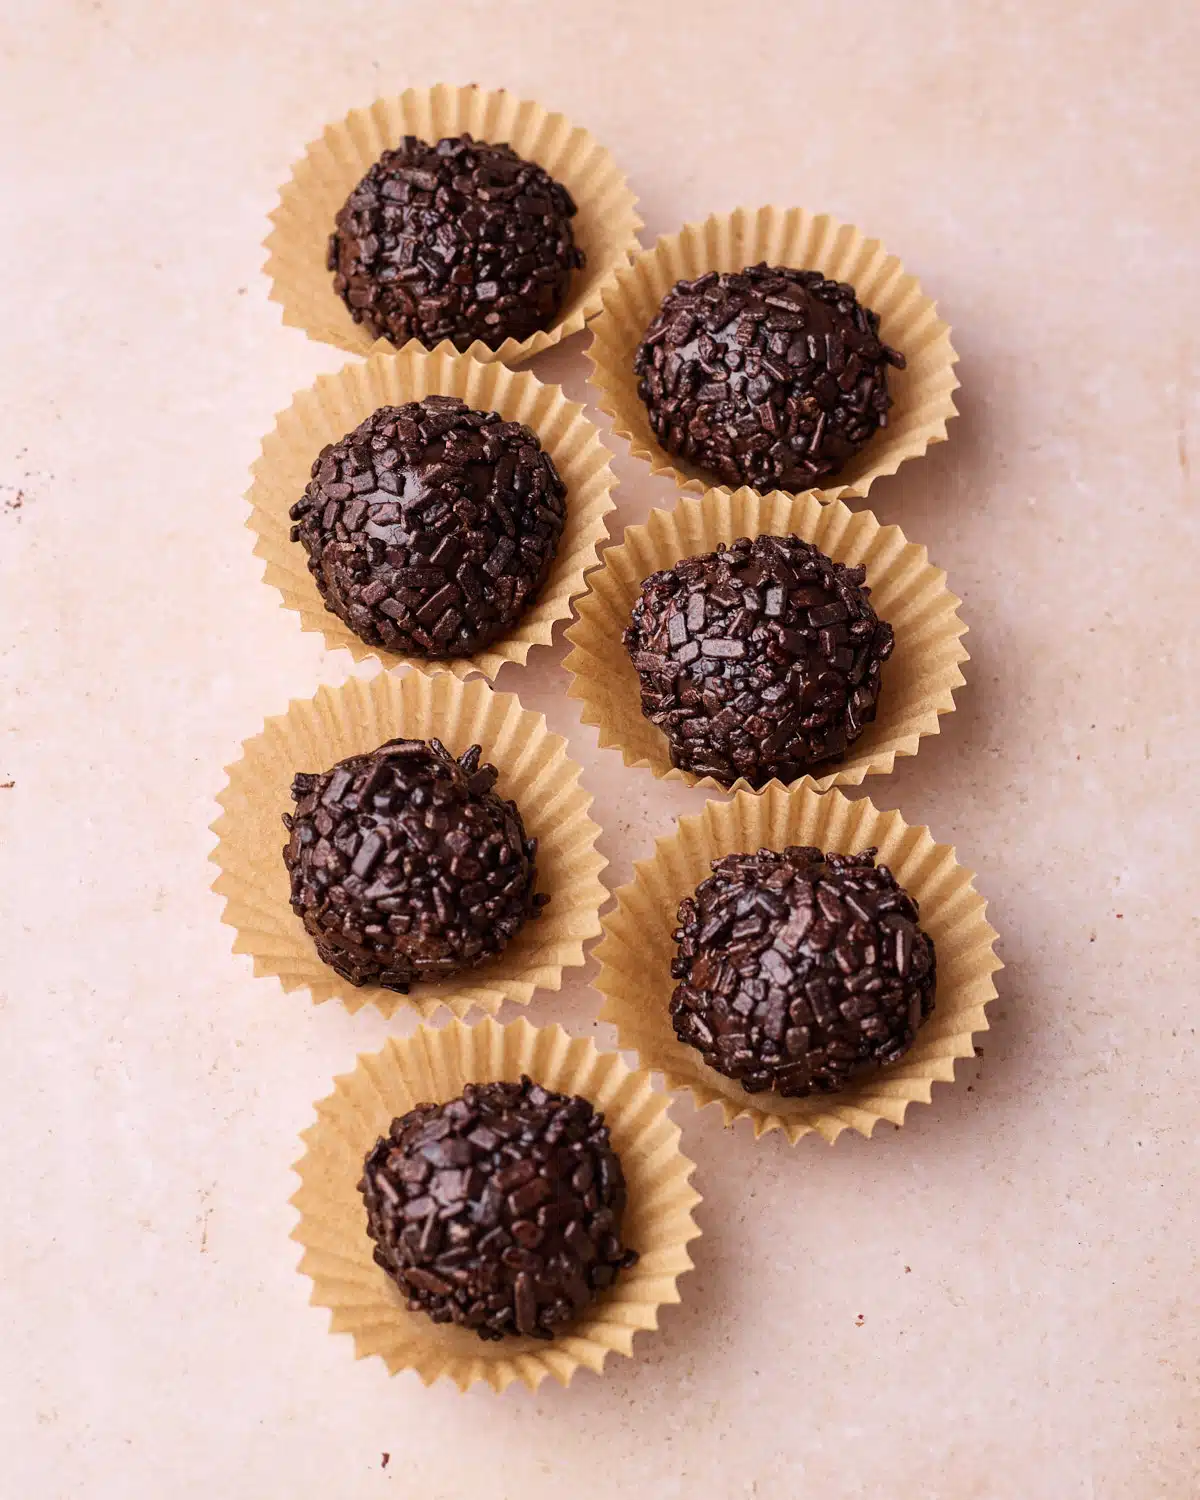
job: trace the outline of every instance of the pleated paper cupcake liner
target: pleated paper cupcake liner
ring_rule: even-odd
[[[255,975],[277,977],[285,991],[308,989],[315,1004],[337,997],[353,1012],[370,1002],[387,1017],[406,1004],[428,1019],[443,1005],[459,1018],[476,1007],[494,1014],[506,1000],[526,1005],[537,988],[561,989],[563,969],[584,963],[584,944],[599,931],[599,910],[608,896],[599,876],[607,861],[595,849],[599,828],[587,813],[592,799],[580,784],[578,765],[567,756],[565,739],[548,731],[543,715],[524,709],[514,695],[497,693],[483,683],[413,672],[351,679],[338,688],[322,687],[312,700],[293,700],[284,714],[267,720],[262,732],[244,743],[242,758],[228,768],[228,782],[217,799],[224,811],[212,828],[219,840],[211,859],[222,869],[213,887],[225,900],[223,920],[235,930],[234,952],[252,955]],[[355,987],[320,960],[313,941],[289,905],[289,878],[281,855],[286,836],[280,817],[293,807],[289,789],[296,771],[321,772],[348,756],[368,752],[393,737],[438,738],[457,756],[476,742],[499,772],[497,793],[518,803],[528,835],[537,839],[537,889],[552,898],[535,919],[529,919],[500,955],[437,984],[415,984],[407,997],[379,987]]]
[[[534,1390],[548,1374],[565,1386],[581,1365],[600,1374],[610,1353],[633,1356],[635,1332],[657,1328],[659,1307],[680,1301],[677,1279],[693,1266],[687,1244],[700,1234],[692,1213],[701,1198],[688,1182],[695,1165],[679,1149],[680,1131],[667,1114],[668,1097],[652,1088],[648,1073],[630,1070],[617,1054],[600,1052],[590,1040],[571,1038],[558,1026],[538,1029],[522,1019],[503,1027],[488,1019],[470,1028],[458,1022],[436,1030],[422,1027],[410,1039],[391,1039],[380,1053],[360,1056],[354,1072],[336,1079],[334,1092],[316,1105],[317,1122],[303,1133],[306,1149],[296,1168],[302,1183],[293,1200],[301,1215],[293,1236],[306,1248],[299,1269],[313,1279],[312,1304],[331,1309],[331,1331],[352,1334],[358,1358],[378,1354],[393,1374],[411,1368],[426,1385],[447,1377],[462,1391],[481,1381],[499,1393],[516,1381]],[[552,1341],[515,1337],[487,1344],[466,1329],[432,1323],[424,1314],[409,1312],[397,1287],[374,1262],[358,1185],[365,1155],[396,1118],[421,1102],[442,1103],[457,1096],[468,1083],[519,1080],[523,1073],[549,1089],[584,1096],[603,1113],[626,1178],[628,1199],[621,1232],[623,1242],[639,1252],[639,1260],[589,1306],[571,1328]]]
[[[700,499],[684,498],[671,510],[653,510],[645,525],[627,527],[621,544],[606,550],[602,566],[590,575],[588,591],[577,605],[578,618],[566,633],[573,648],[563,664],[573,677],[567,693],[583,702],[582,723],[598,727],[600,746],[619,749],[627,766],[649,768],[656,777],[725,790],[712,776],[699,777],[671,766],[668,737],[642,714],[638,677],[621,639],[644,579],[688,557],[708,553],[741,537],[795,533],[837,561],[850,566],[865,565],[874,608],[895,630],[895,648],[884,668],[877,715],[835,770],[800,780],[823,790],[835,785],[859,785],[867,775],[891,772],[897,757],[916,755],[921,737],[939,733],[939,716],[954,711],[954,691],[965,683],[960,667],[969,657],[961,639],[968,628],[957,613],[961,601],[947,589],[945,572],[930,565],[925,547],[908,541],[897,526],[882,526],[869,511],[855,512],[815,491],[800,495],[713,490]],[[731,790],[749,788],[740,777]]]
[[[509,337],[496,351],[477,340],[469,350],[483,361],[521,362],[579,330],[600,311],[602,290],[637,249],[640,224],[635,197],[612,157],[589,133],[560,115],[505,91],[440,84],[432,88],[414,88],[353,111],[310,144],[281,189],[266,244],[272,299],[282,305],[284,323],[303,329],[309,337],[360,355],[372,350],[373,337],[353,319],[335,289],[325,258],[336,215],[353,189],[380,156],[410,134],[432,144],[445,137],[465,134],[492,144],[508,143],[519,156],[540,166],[570,191],[579,211],[572,221],[576,242],[586,254],[586,265],[572,276],[567,298],[554,325],[520,342]]]
[[[380,351],[364,361],[351,363],[297,394],[262,444],[262,453],[254,465],[248,526],[256,535],[255,553],[266,562],[264,579],[281,593],[283,606],[299,614],[302,628],[322,634],[329,649],[347,649],[356,661],[375,658],[390,666],[410,660],[427,671],[446,671],[463,678],[476,671],[492,680],[505,661],[525,664],[532,646],[550,644],[555,623],[571,617],[571,600],[585,588],[585,577],[607,537],[606,517],[613,509],[616,480],[609,465],[609,454],[579,404],[568,401],[560,388],[497,364],[484,364],[444,343],[431,352],[413,343],[400,352]],[[552,458],[568,490],[566,522],[549,575],[534,602],[508,634],[472,657],[434,661],[405,657],[362,641],[339,617],[327,609],[309,569],[306,549],[290,539],[289,509],[303,494],[313,462],[326,444],[337,441],[379,407],[417,400],[431,394],[456,396],[474,408],[493,411],[532,428]]]
[[[715,476],[663,450],[651,428],[633,367],[635,351],[666,293],[681,279],[692,280],[709,271],[732,272],[760,262],[822,272],[827,277],[853,285],[861,303],[880,315],[882,340],[905,355],[907,369],[888,371],[888,385],[894,401],[887,423],[827,485],[826,498],[866,497],[873,482],[947,437],[946,424],[957,413],[952,396],[959,383],[952,369],[958,357],[950,343],[950,330],[916,280],[874,239],[828,215],[771,206],[755,210],[742,209],[685,226],[678,234],[663,237],[619,271],[604,295],[604,312],[595,320],[588,356],[595,368],[591,380],[600,409],[613,418],[613,430],[628,440],[635,455],[650,462],[652,473],[670,474],[682,488],[702,491],[714,486]]]
[[[634,881],[616,892],[617,907],[604,918],[604,937],[595,951],[602,964],[597,986],[606,998],[600,1018],[616,1025],[620,1048],[636,1050],[641,1066],[662,1074],[669,1089],[689,1089],[698,1107],[719,1104],[726,1124],[749,1118],[756,1136],[782,1128],[792,1143],[813,1131],[832,1143],[848,1127],[868,1137],[881,1120],[902,1126],[909,1103],[930,1101],[934,1082],[954,1082],[955,1060],[974,1057],[974,1035],[987,1029],[986,1006],[997,995],[992,976],[1002,966],[993,949],[997,935],[985,918],[986,903],[974,887],[972,874],[958,865],[953,847],[935,843],[927,827],[909,827],[897,811],[879,812],[868,799],[850,800],[836,790],[821,794],[807,787],[789,792],[775,784],[759,795],[741,792],[730,802],[709,802],[698,816],[680,818],[676,835],[658,840],[653,858],[636,863]],[[698,1052],[676,1039],[668,1008],[674,985],[670,972],[679,902],[710,874],[712,861],[728,853],[782,848],[810,844],[826,852],[855,853],[875,845],[879,859],[919,903],[921,927],[933,938],[937,956],[936,1005],[910,1050],[895,1064],[861,1073],[840,1093],[787,1099],[772,1093],[748,1094],[734,1081],[705,1066]]]

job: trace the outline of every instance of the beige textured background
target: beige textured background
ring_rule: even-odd
[[[1136,1500],[1195,1495],[1200,1484],[1196,1290],[1196,790],[1197,143],[1200,12],[1171,0],[1095,0],[1090,6],[758,0],[743,3],[345,0],[4,0],[0,6],[3,256],[0,301],[0,955],[0,1042],[5,1080],[0,1231],[1,1490],[21,1500],[364,1497],[741,1496],[865,1500]],[[440,79],[508,86],[586,122],[629,169],[651,234],[712,210],[771,200],[829,210],[883,237],[938,297],[962,355],[962,415],[946,445],[871,496],[947,567],[971,625],[969,686],[943,736],[868,791],[956,844],[989,898],[1008,968],[978,1065],[876,1141],[761,1143],[677,1105],[705,1199],[697,1270],[640,1359],[535,1398],[422,1390],[329,1336],[294,1268],[291,1162],[313,1098],[387,1031],[380,1018],[287,998],[230,956],[205,860],[221,767],[269,712],[350,670],[276,607],[241,528],[247,467],[277,407],[340,356],[282,328],[259,271],[266,212],[293,156],[324,122],[380,92]],[[569,736],[595,796],[614,879],[699,796],[624,770],[578,723],[554,649],[501,679]],[[597,998],[580,977],[531,1012],[589,1030]],[[621,455],[620,520],[638,519],[667,492]],[[581,338],[537,367],[582,394]]]

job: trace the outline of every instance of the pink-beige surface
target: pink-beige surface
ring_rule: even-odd
[[[5,250],[0,289],[0,1148],[0,1490],[22,1500],[328,1500],[673,1496],[904,1500],[1184,1500],[1200,1491],[1200,1321],[1197,1316],[1197,766],[1198,171],[1200,12],[1165,0],[975,6],[920,0],[482,4],[5,0],[0,5],[0,188]],[[859,790],[954,845],[988,899],[1005,967],[975,1063],[875,1139],[787,1142],[674,1105],[704,1202],[683,1302],[603,1376],[497,1397],[390,1377],[310,1309],[291,1231],[298,1137],[336,1074],[414,1022],[288,996],[232,955],[206,861],[222,768],[269,714],[358,668],[280,609],[243,528],[248,469],[279,407],[344,355],[283,327],[260,271],[267,213],[294,157],[325,123],[382,93],[441,80],[506,87],[568,113],[612,150],[639,194],[645,239],[737,204],[796,204],[855,223],[903,258],[953,326],[962,387],[949,441],[872,488],[871,509],[929,547],[970,623],[968,684],[938,737]],[[567,699],[561,631],[498,680],[567,737],[594,800],[613,885],[705,794],[621,765]],[[528,1011],[605,1044],[590,966]],[[672,494],[616,441],[616,533]],[[534,370],[585,400],[585,333],[538,358]]]

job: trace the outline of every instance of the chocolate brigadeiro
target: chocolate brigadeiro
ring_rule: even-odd
[[[820,273],[760,264],[735,273],[708,273],[691,282],[679,281],[665,298],[635,354],[638,389],[659,442],[670,453],[688,459],[729,485],[800,492],[834,476],[888,420],[888,365],[904,369],[904,356],[879,341],[879,316],[859,304],[852,286],[825,279]]]
[[[536,840],[527,839],[519,809],[495,794],[496,768],[480,763],[481,748],[475,744],[456,761],[439,740],[393,739],[370,753],[349,757],[322,774],[297,773],[291,790],[297,809],[282,819],[291,836],[282,853],[291,880],[291,905],[312,937],[322,960],[355,986],[371,984],[406,994],[412,983],[444,979],[500,953],[528,918],[535,917],[550,897],[534,893]]]
[[[875,848],[844,856],[792,845],[781,853],[732,854],[712,862],[713,874],[680,904],[673,977],[679,980],[670,1007],[677,1037],[700,1052],[706,1064],[753,1092],[770,1090],[788,1098],[838,1090],[863,1066],[893,1063],[907,1051],[934,1005],[936,964],[933,940],[918,927],[918,907],[885,866],[875,865]]]
[[[465,135],[430,144],[410,135],[369,169],[337,214],[327,256],[335,287],[355,319],[375,337],[400,345],[415,337],[430,348],[447,338],[464,352],[477,338],[494,351],[509,337],[521,341],[554,323],[566,296],[572,272],[584,265],[584,253],[575,245],[571,220],[578,210],[568,191],[540,167],[521,158],[506,144],[486,144]]]
[[[392,1123],[390,1133],[368,1153],[360,1183],[376,1262],[397,1282],[411,1311],[425,1311],[435,1323],[456,1323],[491,1341],[513,1334],[551,1340],[603,1289],[639,1257],[619,1240],[626,1195],[624,1176],[602,1117],[585,1098],[548,1091],[524,1076],[520,1082],[468,1085],[459,1098],[443,1105],[421,1104]]]
[[[535,599],[550,570],[565,521],[566,487],[532,429],[492,413],[472,409],[456,397],[426,396],[422,401],[378,409],[338,442],[326,446],[315,461],[303,497],[291,508],[292,539],[305,545],[309,567],[327,608],[367,643],[400,653],[436,659],[473,655],[510,630]]]
[[[869,602],[864,568],[836,564],[811,544],[794,535],[761,535],[682,561],[645,579],[623,640],[640,678],[643,714],[668,735],[672,764],[695,775],[709,775],[729,786],[741,775],[756,788],[775,778],[785,783],[841,756],[875,717],[883,664],[894,648],[893,628],[878,618]]]

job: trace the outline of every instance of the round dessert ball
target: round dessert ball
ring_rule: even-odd
[[[367,1156],[360,1184],[376,1263],[397,1283],[411,1311],[424,1311],[437,1323],[454,1322],[491,1341],[511,1334],[551,1340],[602,1290],[639,1257],[619,1240],[626,1193],[622,1169],[603,1118],[585,1098],[552,1092],[523,1077],[521,1081],[468,1085],[460,1097],[443,1105],[421,1104],[396,1121]]]
[[[918,904],[900,887],[888,867],[875,865],[875,848],[844,856],[795,845],[784,850],[729,855],[712,862],[712,874],[680,906],[672,975],[679,981],[669,1006],[677,1037],[700,1052],[705,1063],[752,1093],[768,1090],[789,1098],[841,1090],[860,1067],[893,1063],[907,1051],[934,1005],[936,967],[933,941],[918,925]]]
[[[840,565],[796,535],[761,535],[676,564],[645,579],[623,640],[640,679],[643,714],[668,735],[672,764],[695,775],[709,775],[728,787],[741,776],[757,789],[774,778],[788,784],[816,767],[838,760],[875,717],[883,665],[895,644],[892,627],[878,618],[869,601],[864,568]]]
[[[652,428],[663,447],[730,485],[801,492],[833,476],[888,422],[888,366],[904,369],[904,356],[879,341],[879,316],[859,304],[852,286],[825,279],[820,273],[759,264],[735,273],[710,272],[691,282],[681,281],[668,293],[636,352],[634,367]]]
[[[354,318],[374,336],[399,345],[416,338],[431,348],[445,338],[464,351],[477,339],[494,351],[509,337],[520,341],[553,324],[565,300],[572,272],[584,265],[584,254],[575,245],[571,221],[577,210],[569,192],[542,168],[521,158],[506,144],[488,144],[463,134],[431,145],[411,135],[379,159],[356,186],[337,215],[327,254],[335,288]]]
[[[527,919],[536,916],[550,897],[535,893],[537,840],[527,839],[519,808],[495,794],[496,768],[480,764],[481,748],[475,744],[456,761],[439,740],[392,739],[369,754],[351,756],[321,774],[298,773],[291,788],[296,810],[282,819],[291,836],[282,853],[290,878],[291,906],[314,940],[320,958],[354,986],[374,985],[404,993],[417,981],[437,982],[500,954]]]
[[[291,508],[291,538],[306,547],[309,567],[326,606],[366,643],[404,654],[436,659],[474,655],[508,632],[537,597],[553,563],[566,515],[566,487],[532,429],[491,412],[475,410],[454,397],[428,396],[421,401],[380,408],[339,441],[326,446],[315,461],[303,497]]]

